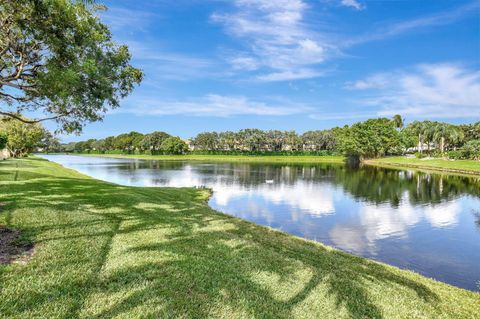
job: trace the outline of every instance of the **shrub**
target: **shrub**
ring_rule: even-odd
[[[452,150],[447,153],[449,159],[459,160],[464,158],[464,152],[460,150]]]
[[[471,140],[466,143],[463,147],[463,153],[464,151],[465,158],[477,160],[480,160],[480,140]]]
[[[8,137],[7,137],[6,133],[0,132],[0,150],[4,149],[6,146],[8,141]]]
[[[416,154],[415,152],[415,157],[421,159],[421,158],[425,158],[427,155],[423,153],[417,152]]]
[[[442,152],[438,150],[435,150],[431,152],[430,155],[431,157],[440,158],[441,158],[445,156],[445,153],[442,153]]]

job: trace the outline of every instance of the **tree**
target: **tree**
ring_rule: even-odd
[[[463,151],[464,153],[466,158],[477,160],[480,160],[480,139],[478,140],[471,140],[464,144]]]
[[[90,146],[91,146],[91,149],[96,151],[103,152],[106,150],[105,147],[105,139],[100,139],[92,142]]]
[[[247,148],[250,151],[258,151],[265,148],[266,142],[266,133],[258,129],[243,129],[236,133],[243,148]]]
[[[302,141],[295,131],[288,131],[284,133],[285,139],[285,144],[284,149],[292,151],[298,150],[301,146],[302,145]]]
[[[480,140],[480,120],[479,122],[473,123],[472,124],[460,125],[459,128],[463,131],[464,139],[465,143],[471,140]]]
[[[115,137],[114,136],[110,136],[106,138],[105,137],[104,142],[105,140],[104,145],[105,150],[113,150],[115,149],[114,144]]]
[[[63,151],[70,153],[75,151],[75,148],[77,143],[75,142],[71,142],[67,144],[62,144],[62,147]]]
[[[195,147],[202,150],[217,150],[218,148],[219,142],[219,138],[218,133],[214,132],[202,132],[204,133],[199,133],[192,141]]]
[[[400,129],[402,129],[404,126],[404,121],[401,115],[397,114],[395,115],[394,115],[392,120],[394,124],[395,128]]]
[[[339,137],[339,150],[346,154],[344,155],[357,157],[361,159],[370,158],[374,158],[398,152],[401,145],[401,142],[399,134],[391,120],[384,118],[379,118],[377,119],[370,119],[366,121],[357,123],[348,128],[348,127],[343,130]]]
[[[57,152],[61,151],[62,148],[59,139],[49,131],[45,131],[45,133],[40,143],[39,147],[40,147],[46,152]]]
[[[150,150],[153,152],[160,150],[162,144],[164,140],[170,137],[170,135],[164,132],[158,131],[148,134],[145,135],[140,143],[140,145],[143,150]]]
[[[231,131],[225,131],[227,132],[222,132],[218,134],[219,141],[220,147],[224,150],[235,150],[237,146],[238,141],[237,140],[236,133],[235,133]]]
[[[114,148],[117,149],[124,151],[130,152],[140,148],[141,142],[143,140],[144,136],[143,134],[133,131],[132,132],[119,135],[114,138],[113,143]]]
[[[268,149],[274,151],[281,151],[285,142],[285,139],[284,132],[277,130],[270,130],[266,132],[265,136],[266,140],[266,144],[268,145]]]
[[[336,141],[335,134],[333,130],[318,130],[314,131],[307,131],[301,136],[303,145],[305,149],[316,150],[331,150],[335,149],[336,145]]]
[[[444,153],[446,146],[452,143],[456,143],[463,139],[463,133],[461,129],[453,125],[446,123],[436,123],[432,126],[433,138],[440,146],[440,153]]]
[[[115,43],[107,26],[102,23],[95,13],[98,7],[89,1],[57,0],[17,0],[17,1],[0,1],[0,100],[3,104],[0,109],[0,114],[25,123],[37,123],[48,119],[56,121],[60,130],[67,132],[80,132],[85,123],[101,120],[106,110],[118,107],[120,99],[125,98],[142,79],[143,73],[130,65],[131,56],[126,46]],[[44,114],[44,118],[28,119],[22,115],[31,111]]]
[[[167,154],[175,154],[179,155],[180,154],[184,154],[188,151],[188,147],[186,143],[181,139],[178,137],[169,137],[162,142],[161,149],[162,151]]]
[[[88,146],[86,141],[81,141],[76,143],[75,143],[74,147],[74,151],[80,153],[85,152]]]
[[[407,150],[410,148],[414,148],[417,144],[418,146],[418,138],[415,131],[409,126],[406,127],[399,131],[399,134],[401,142],[401,146],[403,150]]]
[[[429,138],[429,134],[428,132],[431,126],[431,122],[427,121],[415,121],[409,125],[408,129],[418,137],[417,142],[418,140],[418,150],[421,154],[423,150],[423,144],[431,142],[427,139]]]
[[[33,151],[36,147],[41,145],[41,141],[45,134],[45,129],[38,123],[32,124],[28,124],[9,118],[7,119],[2,119],[0,123],[0,132],[2,132],[8,136],[7,146],[13,157],[22,157],[27,155]]]

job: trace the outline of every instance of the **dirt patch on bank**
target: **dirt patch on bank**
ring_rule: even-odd
[[[33,253],[34,248],[33,244],[22,241],[21,234],[19,230],[8,228],[0,224],[0,264],[5,264],[18,263],[23,264],[27,263],[30,257]]]

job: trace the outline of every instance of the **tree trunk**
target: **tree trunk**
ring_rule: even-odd
[[[421,135],[419,134],[418,150],[421,154],[422,152],[422,146]]]
[[[440,147],[441,149],[441,153],[444,153],[444,149],[445,139],[443,136],[441,139],[441,143]]]

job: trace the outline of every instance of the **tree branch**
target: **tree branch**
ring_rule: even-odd
[[[0,91],[0,96],[2,96],[8,99],[10,99],[15,100],[21,102],[26,102],[30,101],[30,98],[24,97],[19,97],[15,96],[5,93],[4,93]]]
[[[64,114],[46,118],[29,120],[24,118],[17,114],[8,112],[4,112],[0,111],[0,115],[3,115],[20,121],[27,124],[34,124],[49,120],[55,120],[62,117],[68,116],[71,112],[66,113]]]

